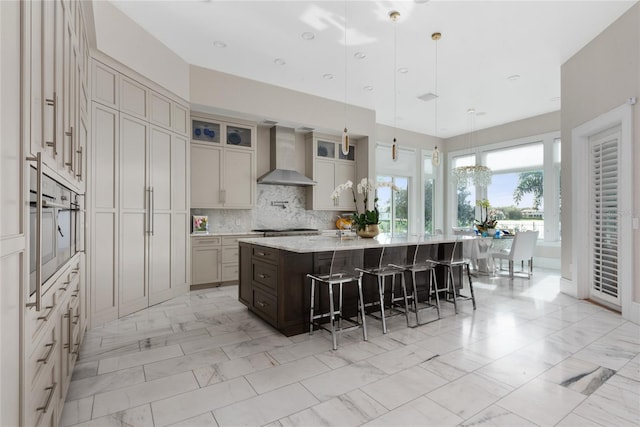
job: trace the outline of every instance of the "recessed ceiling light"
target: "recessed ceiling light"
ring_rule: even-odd
[[[305,40],[309,41],[314,39],[315,38],[315,34],[311,32],[305,32],[301,34],[301,37]]]
[[[404,67],[398,69],[398,72],[402,74],[405,74],[409,72],[408,68]]]
[[[356,52],[354,55],[355,58],[358,59],[362,59],[366,58],[366,54],[363,52]]]
[[[280,58],[277,58],[273,60],[276,65],[283,66],[287,63],[286,62],[284,59]]]
[[[363,90],[368,91],[373,91],[374,87],[373,89],[373,86],[371,86],[367,85],[369,86],[365,86],[364,85]]]
[[[430,92],[431,93],[426,93],[417,97],[419,99],[426,102],[427,102],[435,99],[439,97],[435,94]]]
[[[469,108],[467,111],[468,114],[475,114],[476,110],[473,108]]]
[[[516,74],[509,76],[507,79],[511,81],[514,81],[518,80],[521,76],[517,74]]]
[[[214,41],[213,45],[217,48],[226,48],[227,46],[227,44],[225,42],[221,41],[217,40],[219,41]]]
[[[323,78],[327,80],[332,80],[334,77],[334,75],[329,73],[323,75]]]

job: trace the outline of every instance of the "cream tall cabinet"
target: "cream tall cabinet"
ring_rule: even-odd
[[[91,185],[94,196],[92,200],[92,248],[94,255],[91,266],[92,300],[92,319],[95,326],[187,292],[189,280],[188,258],[189,250],[188,173],[189,167],[187,129],[188,108],[181,103],[148,87],[134,79],[101,62],[93,60],[93,139],[91,158],[94,174]]]

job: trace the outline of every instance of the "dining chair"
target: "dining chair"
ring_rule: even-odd
[[[514,278],[514,262],[520,261],[523,265],[525,260],[528,262],[527,277],[529,279],[533,271],[533,256],[539,233],[538,231],[523,231],[516,233],[511,246],[510,249],[504,249],[500,251],[493,252],[492,256],[494,260],[496,259],[500,260],[500,270],[502,270],[502,260],[508,260],[509,264],[509,277]]]

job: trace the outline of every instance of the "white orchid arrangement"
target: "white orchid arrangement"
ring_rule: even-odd
[[[379,224],[379,212],[377,204],[378,200],[376,189],[383,187],[388,187],[395,191],[399,191],[399,188],[391,182],[371,182],[365,177],[354,187],[353,182],[349,180],[335,188],[331,196],[335,203],[339,200],[340,194],[344,191],[350,189],[352,194],[356,211],[353,215],[352,219],[353,223],[357,225],[358,230],[362,230],[368,225]],[[367,206],[369,195],[374,192],[374,210],[367,210]],[[359,211],[358,206],[356,193],[362,195],[364,208],[362,213]]]

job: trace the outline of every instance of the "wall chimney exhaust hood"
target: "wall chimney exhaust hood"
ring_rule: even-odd
[[[273,126],[270,131],[271,154],[270,152],[271,171],[258,178],[257,183],[262,184],[299,186],[308,186],[315,185],[316,182],[296,171],[291,169],[295,163],[295,132],[293,128],[288,128],[281,126]]]

